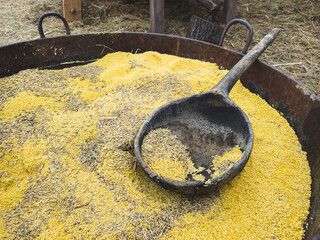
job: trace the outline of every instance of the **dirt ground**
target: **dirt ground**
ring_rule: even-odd
[[[260,59],[272,65],[308,86],[313,91],[320,97],[320,4],[319,0],[276,0],[272,1],[252,0],[248,1],[238,0],[237,17],[247,20],[252,26],[254,30],[254,36],[252,45],[259,41],[268,31],[275,27],[281,28],[282,32],[275,42]],[[149,32],[149,0],[83,0],[83,21],[70,23],[71,34],[117,31],[130,31]],[[37,30],[37,19],[43,13],[52,11],[62,13],[62,0],[26,0],[22,1],[2,0],[0,10],[0,46],[17,42],[39,38]],[[165,0],[165,22],[166,26],[165,33],[184,36],[186,32],[192,15],[204,16],[208,13],[206,9],[190,0]],[[240,51],[244,45],[247,32],[244,27],[237,26],[232,28],[225,41],[226,47]],[[47,19],[44,23],[44,29],[46,36],[55,36],[64,34],[63,24],[55,19]],[[216,3],[222,6],[223,0],[216,0]]]

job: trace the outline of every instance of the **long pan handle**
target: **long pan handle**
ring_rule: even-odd
[[[229,71],[211,90],[217,90],[227,95],[229,95],[229,93],[242,74],[249,68],[252,64],[267,48],[274,40],[278,34],[280,30],[281,29],[275,28],[268,33],[258,44],[254,46],[252,50],[248,53]]]

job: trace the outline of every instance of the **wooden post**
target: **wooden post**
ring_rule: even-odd
[[[164,33],[164,0],[150,0],[150,32],[157,33]]]
[[[81,0],[63,0],[63,14],[64,18],[68,21],[79,21],[83,18],[82,17]]]
[[[221,23],[223,27],[233,19],[234,19],[236,14],[236,10],[237,0],[224,0],[223,10],[221,19]]]

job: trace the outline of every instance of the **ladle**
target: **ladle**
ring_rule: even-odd
[[[211,89],[203,93],[195,94],[175,100],[165,104],[154,111],[141,126],[134,141],[134,153],[143,171],[154,181],[166,189],[185,194],[201,194],[211,192],[217,190],[230,181],[242,171],[246,164],[250,156],[252,150],[254,137],[251,124],[246,114],[229,98],[229,93],[239,78],[273,41],[280,30],[276,28],[271,31],[247,54]],[[181,142],[187,146],[192,160],[196,168],[202,167],[205,169],[209,169],[212,162],[212,157],[216,155],[222,155],[238,144],[243,153],[242,157],[230,168],[219,176],[212,178],[209,174],[205,175],[206,171],[202,171],[206,178],[206,181],[197,181],[190,178],[185,181],[180,181],[161,176],[151,170],[143,159],[141,150],[144,137],[151,131],[159,128],[166,128],[176,135]]]

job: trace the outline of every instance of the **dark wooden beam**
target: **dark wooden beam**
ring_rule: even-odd
[[[235,18],[236,12],[237,0],[224,0],[222,16],[221,19],[221,23],[223,27],[229,22],[233,19]]]
[[[150,0],[150,32],[157,33],[164,33],[164,0]]]

